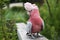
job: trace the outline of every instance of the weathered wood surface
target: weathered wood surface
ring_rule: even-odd
[[[43,36],[44,37],[40,37],[38,38],[32,39],[28,36],[25,34],[27,33],[26,30],[26,24],[22,23],[16,23],[17,27],[17,34],[19,38],[19,40],[49,40]],[[42,35],[41,34],[41,36],[42,36]]]

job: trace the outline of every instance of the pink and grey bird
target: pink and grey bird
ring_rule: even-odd
[[[30,16],[27,24],[28,26],[27,25],[28,33],[30,33],[34,35],[34,33],[38,33],[43,30],[44,26],[44,22],[40,15],[38,7],[36,4],[32,4],[28,2],[24,4],[24,6],[27,11],[29,15]]]

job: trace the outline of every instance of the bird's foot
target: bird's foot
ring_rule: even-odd
[[[31,39],[35,39],[35,36],[33,35],[31,35]]]
[[[28,35],[31,39],[35,39],[36,38],[32,35],[34,34],[28,33],[25,34]]]
[[[36,35],[32,35],[37,38],[41,37],[41,35],[39,34],[34,34]]]
[[[36,37],[38,38],[42,36],[38,35]]]
[[[31,36],[31,33],[26,33],[26,35]]]

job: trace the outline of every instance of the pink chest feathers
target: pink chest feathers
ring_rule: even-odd
[[[35,9],[35,10],[32,11],[30,16],[29,20],[32,24],[32,33],[40,32],[40,31],[42,27],[41,28],[42,22],[42,18],[40,16],[39,11]]]

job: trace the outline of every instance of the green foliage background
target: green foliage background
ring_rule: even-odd
[[[0,1],[0,6],[1,4],[0,9],[0,40],[9,40],[7,39],[12,40],[18,40],[16,29],[16,27],[15,23],[16,23],[20,22],[18,23],[22,22],[26,23],[29,17],[26,13],[27,13],[25,9],[22,7],[14,7],[10,9],[8,8],[4,10],[3,8],[4,6],[2,5],[8,5],[9,1],[7,1],[3,0],[5,1]],[[60,0],[45,0],[43,5],[41,7],[39,3],[35,3],[38,5],[41,17],[43,18],[45,25],[45,27],[43,31],[41,32],[39,32],[50,40],[60,40]]]

